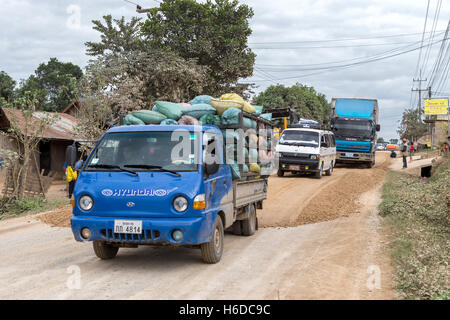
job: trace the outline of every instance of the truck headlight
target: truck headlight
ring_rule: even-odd
[[[87,211],[91,210],[93,207],[94,203],[93,199],[89,196],[87,195],[85,195],[81,197],[79,201],[79,205],[82,210]]]
[[[185,212],[188,208],[188,201],[185,197],[181,196],[178,196],[178,197],[174,199],[173,204],[174,209],[178,212],[180,213]]]

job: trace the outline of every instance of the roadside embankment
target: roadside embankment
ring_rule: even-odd
[[[399,172],[390,172],[383,189],[383,200],[379,209],[381,215],[386,217],[385,221],[389,234],[392,260],[396,270],[396,288],[401,296],[407,299],[450,299],[450,164],[447,158],[436,171],[434,176],[428,182],[422,181],[419,177]]]

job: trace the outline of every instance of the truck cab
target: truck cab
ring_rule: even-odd
[[[224,141],[221,130],[215,126],[173,126],[151,125],[149,126],[123,126],[110,129],[101,138],[81,168],[74,192],[73,204],[72,230],[76,241],[93,242],[94,250],[97,256],[102,259],[111,259],[115,257],[120,247],[137,247],[141,245],[165,245],[194,247],[201,249],[203,260],[207,263],[216,263],[220,261],[223,249],[224,229],[232,227],[239,223],[243,235],[252,235],[257,228],[256,208],[262,208],[262,202],[266,197],[267,181],[263,179],[239,183],[233,181],[230,166],[225,163],[224,154]],[[237,200],[235,196],[237,188],[247,188],[251,182],[252,194],[246,198],[245,191]]]
[[[321,179],[324,173],[329,176],[331,176],[335,166],[336,160],[336,145],[334,135],[331,131],[323,130],[318,127],[314,129],[314,126],[299,124],[301,125],[295,125],[283,131],[276,149],[279,162],[278,176],[281,177],[287,172],[291,172],[295,174],[300,173],[305,173],[314,174],[316,178]]]

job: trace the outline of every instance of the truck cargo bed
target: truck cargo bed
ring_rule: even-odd
[[[256,179],[258,180],[245,181],[241,181],[237,180],[233,182],[234,202],[234,207],[235,209],[246,206],[252,203],[258,202],[267,199],[267,179]]]

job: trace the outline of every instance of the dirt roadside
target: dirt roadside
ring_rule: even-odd
[[[0,265],[0,299],[247,299],[394,299],[389,259],[384,255],[384,240],[377,209],[380,198],[380,189],[388,163],[388,154],[378,153],[377,166],[373,170],[365,169],[337,168],[332,177],[325,177],[320,180],[304,177],[270,178],[268,199],[263,210],[259,214],[261,228],[255,236],[248,238],[227,234],[225,238],[225,249],[222,261],[214,266],[202,264],[199,251],[182,248],[162,248],[144,247],[137,249],[121,249],[117,258],[112,261],[99,261],[93,253],[91,244],[75,242],[69,228],[53,228],[41,222],[54,223],[46,218],[57,216],[62,221],[66,221],[71,212],[65,209],[41,216],[41,221],[31,217],[0,222],[0,251],[4,253]],[[80,269],[81,289],[69,289],[67,283],[74,267]],[[379,276],[380,289],[370,286],[368,282],[374,274]],[[337,209],[338,214],[328,215],[330,209]]]

